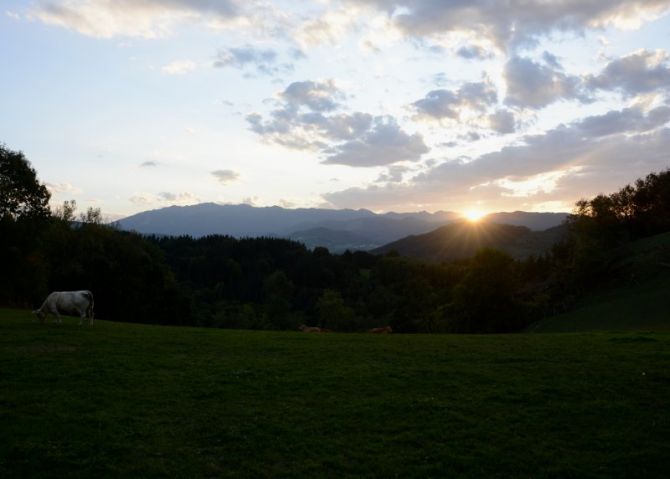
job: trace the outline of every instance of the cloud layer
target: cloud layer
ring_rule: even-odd
[[[296,149],[318,151],[324,164],[337,164],[359,167],[381,166],[405,161],[412,162],[418,161],[424,153],[429,151],[421,135],[417,133],[412,134],[405,131],[391,115],[373,115],[362,112],[342,112],[346,94],[331,81],[305,81],[291,83],[279,96],[278,107],[271,111],[268,119],[257,113],[246,116],[249,128],[262,137],[265,141]]]

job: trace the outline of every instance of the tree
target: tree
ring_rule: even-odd
[[[321,327],[331,328],[340,331],[351,331],[355,329],[356,321],[354,311],[346,305],[340,292],[332,289],[325,289],[317,303],[316,307],[319,325]]]
[[[510,332],[518,330],[525,326],[525,312],[522,304],[518,299],[518,291],[520,284],[516,264],[510,256],[503,252],[493,249],[485,248],[480,250],[470,262],[468,270],[460,284],[454,289],[454,300],[452,306],[454,316],[448,319],[448,328],[454,332],[483,333]]]
[[[45,218],[51,215],[48,206],[50,194],[45,186],[38,181],[36,173],[22,152],[16,152],[9,149],[4,145],[0,144],[0,217],[7,217],[15,219],[22,217],[30,217]]]

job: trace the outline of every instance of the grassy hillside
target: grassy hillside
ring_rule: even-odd
[[[670,334],[592,334],[477,336],[366,335],[245,332],[137,325],[98,321],[91,327],[78,327],[71,317],[62,326],[36,324],[28,312],[0,309],[0,477],[561,477],[666,477],[669,452]]]
[[[536,323],[529,328],[533,332],[568,332],[602,330],[627,330],[670,331],[670,233],[665,233],[631,243],[617,253],[618,260],[610,267],[609,278],[598,285],[578,303],[574,310]]]
[[[542,254],[562,238],[565,233],[565,228],[560,226],[544,231],[535,232],[523,226],[514,226],[483,221],[479,223],[460,222],[441,227],[426,234],[410,236],[373,250],[372,253],[383,254],[393,251],[397,252],[401,255],[434,262],[451,261],[472,257],[480,249],[486,247],[498,249],[505,252],[515,258],[521,259],[529,256]]]

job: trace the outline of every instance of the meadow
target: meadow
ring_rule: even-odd
[[[101,321],[80,328],[74,318],[65,318],[63,325],[37,323],[28,311],[2,309],[0,315],[0,477],[589,477],[666,477],[670,449],[670,333],[637,332],[489,335],[378,335],[240,331],[142,325]]]

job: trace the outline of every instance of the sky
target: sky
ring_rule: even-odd
[[[365,208],[375,211],[570,211],[576,200],[614,191],[638,178],[670,167],[670,0],[332,0],[3,0],[0,4],[0,141],[10,149],[23,151],[50,190],[53,206],[75,199],[80,208],[100,208],[104,216],[115,219],[148,209],[208,202],[290,207]]]

